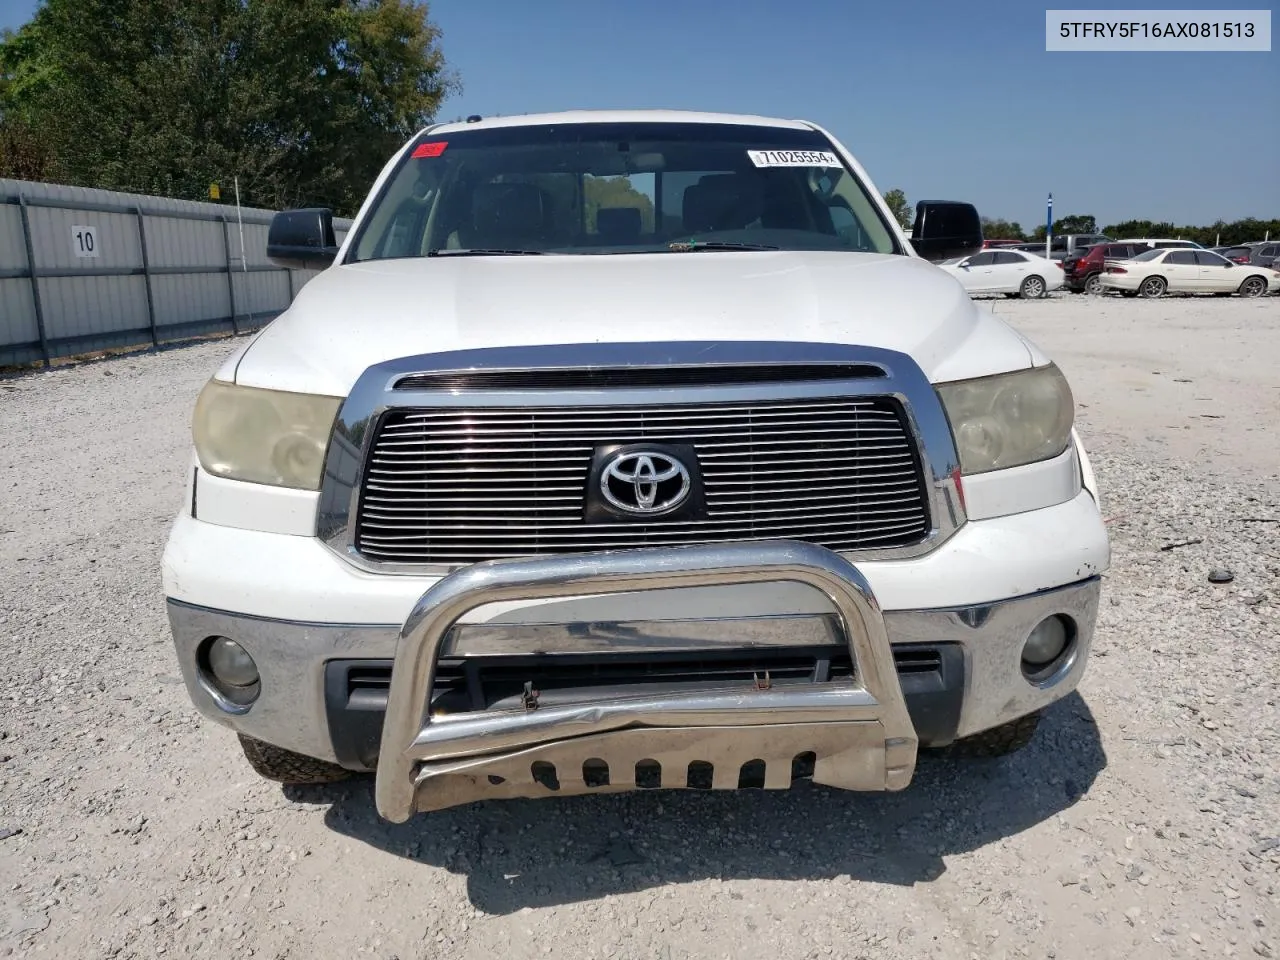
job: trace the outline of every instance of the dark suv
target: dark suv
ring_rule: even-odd
[[[1068,258],[1063,263],[1065,285],[1073,292],[1083,292],[1093,295],[1102,293],[1100,277],[1106,259],[1119,260],[1132,258],[1151,249],[1147,244],[1136,242],[1125,243],[1099,243],[1084,250],[1081,256]]]
[[[1234,248],[1224,255],[1236,262],[1257,266],[1262,266],[1280,270],[1277,264],[1280,260],[1280,241],[1263,241],[1244,244]],[[1237,252],[1243,252],[1243,258],[1237,259]]]

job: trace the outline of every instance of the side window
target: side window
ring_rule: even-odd
[[[970,267],[979,267],[992,265],[995,261],[996,253],[989,251],[977,254],[968,261]]]
[[[996,251],[994,262],[999,265],[1013,265],[1022,264],[1026,262],[1023,257],[1018,254],[1006,251]]]
[[[1192,251],[1182,250],[1176,250],[1166,256],[1164,262],[1173,265],[1195,265],[1196,260],[1195,255]]]
[[[1273,246],[1265,247],[1261,250],[1259,255],[1265,257],[1271,257],[1280,256],[1280,246]]]
[[[1221,257],[1209,251],[1198,251],[1194,254],[1199,265],[1204,266],[1222,267],[1228,262]]]

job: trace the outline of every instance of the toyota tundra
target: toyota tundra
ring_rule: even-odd
[[[328,209],[285,210],[272,222],[267,253],[281,266],[320,268],[285,312],[227,358],[196,399],[186,493],[162,562],[176,656],[197,709],[234,730],[253,769],[278,782],[321,782],[372,771],[379,813],[392,821],[469,801],[655,788],[784,788],[801,778],[852,790],[907,788],[921,747],[990,756],[1026,745],[1042,710],[1077,687],[1087,662],[1109,547],[1091,466],[1075,430],[1072,392],[1058,367],[931,262],[981,249],[978,214],[968,203],[922,202],[908,236],[846,146],[813,122],[648,110],[474,119],[424,128],[387,163],[340,244]]]

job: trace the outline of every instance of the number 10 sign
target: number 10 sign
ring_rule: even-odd
[[[71,242],[74,255],[79,258],[99,258],[98,240],[96,232],[96,227],[87,225],[72,225],[71,230]]]

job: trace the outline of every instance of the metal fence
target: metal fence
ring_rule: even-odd
[[[267,231],[273,211],[205,203],[48,184],[0,179],[0,366],[45,362],[116,348],[154,346],[211,335],[239,333],[261,327],[283,311],[315,271],[281,269],[266,260]],[[334,225],[340,243],[351,223],[339,219]]]

